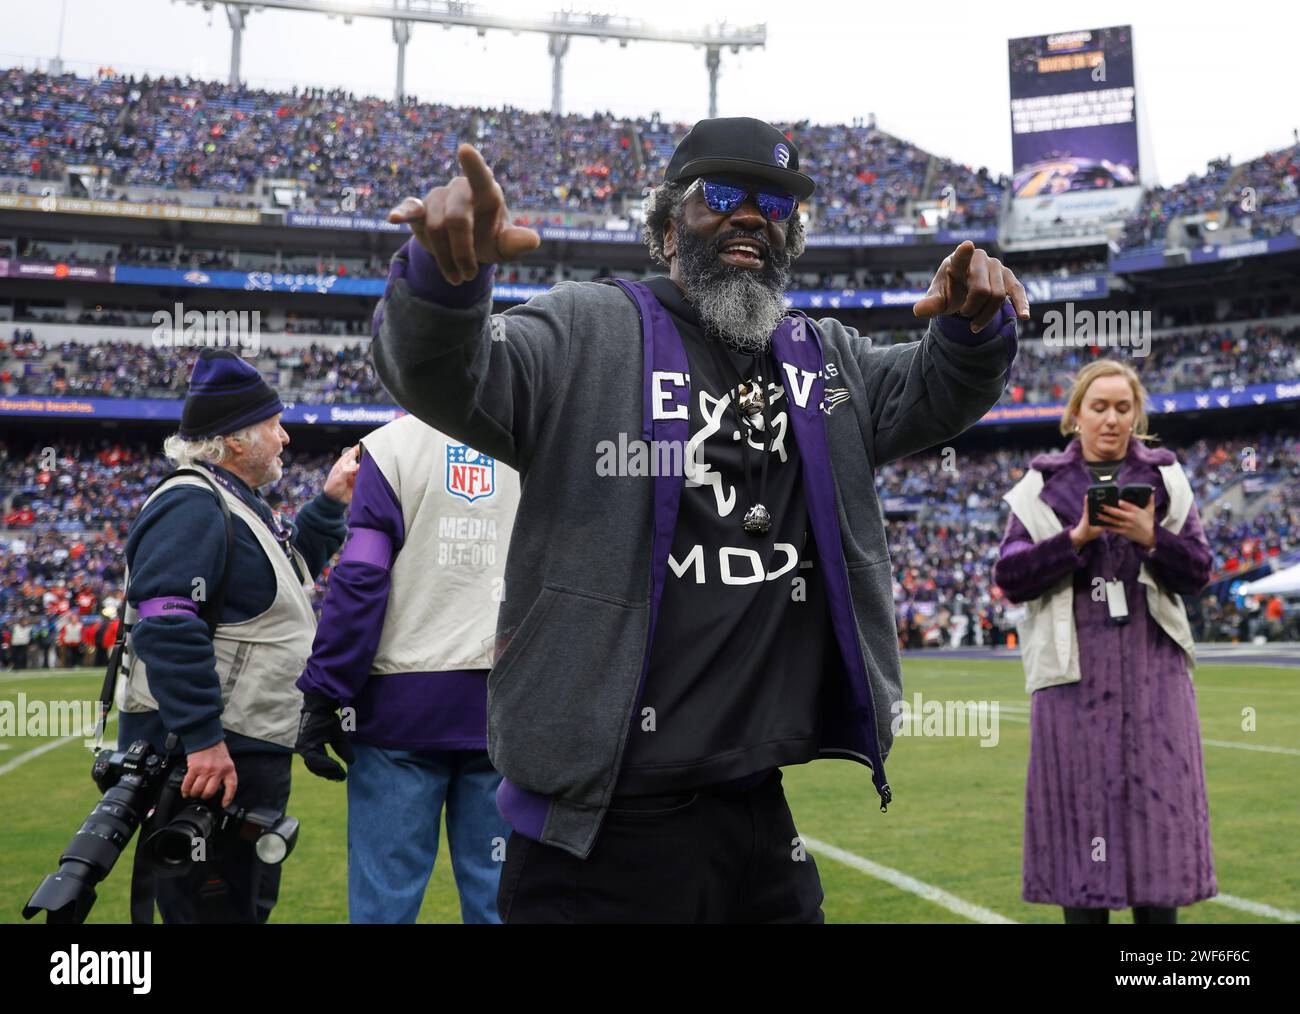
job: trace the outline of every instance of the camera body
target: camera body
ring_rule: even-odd
[[[297,819],[267,808],[222,807],[216,800],[184,799],[180,793],[187,769],[183,760],[155,751],[147,741],[137,739],[126,751],[100,750],[92,767],[92,779],[104,795],[62,853],[59,871],[46,877],[22,910],[26,920],[44,910],[48,921],[54,923],[83,923],[96,899],[95,886],[108,875],[135,833],[143,824],[146,836],[140,845],[148,862],[160,875],[179,876],[206,857],[209,846],[236,841],[250,841],[263,863],[282,863],[295,846],[299,827]]]

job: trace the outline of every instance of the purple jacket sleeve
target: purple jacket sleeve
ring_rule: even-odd
[[[1200,592],[1207,585],[1213,566],[1213,557],[1194,501],[1181,531],[1177,536],[1161,525],[1156,525],[1156,544],[1147,559],[1156,579],[1172,592],[1183,595],[1192,595]]]
[[[414,239],[410,239],[399,252],[405,255],[392,258],[385,295],[397,278],[405,278],[413,295],[443,307],[455,309],[467,309],[474,306],[482,297],[491,291],[497,265],[482,265],[475,278],[457,286],[447,282],[433,257]],[[385,303],[381,300],[372,319],[372,338],[378,339],[383,320]]]
[[[937,319],[938,326],[946,338],[960,344],[976,347],[1000,334],[1003,338],[1008,364],[1014,362],[1018,352],[1018,341],[1016,328],[1014,324],[1017,319],[1013,308],[1008,300],[1000,309],[999,314],[982,330],[976,333],[970,330],[972,323],[971,319],[960,315],[940,315]]]
[[[404,542],[404,522],[399,502],[372,457],[363,456],[356,478],[349,516],[349,537],[331,573],[311,656],[296,686],[305,693],[317,693],[344,704],[361,692],[369,677],[384,621],[391,580],[391,564]]]
[[[1085,565],[1085,559],[1073,547],[1068,529],[1036,544],[1021,521],[1012,512],[1000,548],[1000,557],[994,567],[994,580],[1011,602],[1022,603],[1039,597],[1064,577]]]

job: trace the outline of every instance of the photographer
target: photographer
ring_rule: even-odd
[[[1137,923],[1174,923],[1177,908],[1217,894],[1197,711],[1190,671],[1195,663],[1193,637],[1181,597],[1202,591],[1213,563],[1188,480],[1171,450],[1147,448],[1146,393],[1131,366],[1103,359],[1080,370],[1061,421],[1061,433],[1076,435],[1065,450],[1036,456],[1024,478],[1004,497],[1012,511],[993,573],[1010,601],[1029,605],[1019,629],[1028,689],[1033,695],[1024,841],[1024,900],[1063,906],[1066,923],[1107,923],[1109,910],[1132,907]],[[1117,507],[1100,506],[1093,524],[1087,505],[1089,484],[1148,485],[1145,507],[1120,497]]]
[[[129,650],[119,729],[121,746],[142,738],[161,751],[169,733],[175,733],[189,765],[181,794],[219,804],[284,809],[289,795],[292,754],[302,697],[293,684],[309,655],[315,628],[311,599],[314,578],[343,541],[356,466],[354,451],[346,452],[332,467],[321,494],[300,510],[294,525],[283,520],[258,493],[258,488],[281,478],[280,452],[290,439],[280,424],[281,401],[253,367],[229,351],[205,349],[194,367],[178,433],[167,439],[163,450],[173,465],[198,469],[211,477],[232,517],[233,553],[227,555],[227,525],[213,489],[201,476],[181,475],[165,480],[146,501],[127,541]],[[213,851],[181,877],[157,877],[158,905],[165,922],[266,922],[278,892],[279,866],[262,865],[247,842]],[[202,614],[211,595],[221,597],[214,634]]]

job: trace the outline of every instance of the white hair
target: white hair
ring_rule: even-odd
[[[254,424],[230,434],[193,439],[184,438],[178,433],[168,436],[164,442],[163,449],[164,456],[177,468],[190,467],[196,464],[222,465],[231,455],[226,440],[246,443],[252,448],[256,448],[261,440],[260,424]]]

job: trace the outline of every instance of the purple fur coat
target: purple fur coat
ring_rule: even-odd
[[[1157,467],[1177,460],[1170,450],[1150,448],[1131,438],[1117,483],[1149,482],[1155,489],[1157,542],[1151,554],[1125,537],[1107,532],[1075,553],[1068,534],[1080,517],[1090,477],[1078,438],[1062,451],[1038,456],[1030,463],[1044,474],[1041,498],[1057,515],[1066,530],[1036,545],[1015,514],[1010,517],[993,576],[1012,603],[1036,599],[1067,574],[1073,573],[1081,682],[1039,689],[1032,695],[1030,754],[1026,795],[1023,896],[1027,901],[1074,907],[1118,909],[1133,906],[1184,906],[1217,894],[1195,693],[1182,650],[1148,614],[1145,587],[1137,582],[1140,565],[1145,561],[1157,582],[1182,596],[1196,595],[1207,583],[1213,559],[1194,503],[1179,536],[1160,526],[1169,504]],[[1106,603],[1089,595],[1094,577],[1123,579],[1130,616],[1127,626],[1108,626]]]

